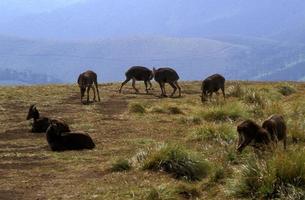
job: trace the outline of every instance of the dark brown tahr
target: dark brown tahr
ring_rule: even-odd
[[[201,88],[202,92],[201,101],[203,102],[207,100],[207,96],[209,96],[211,101],[213,93],[217,93],[221,88],[223,94],[224,100],[225,98],[225,79],[222,75],[218,74],[215,74],[208,77],[202,82],[202,86]]]
[[[170,97],[173,97],[178,87],[179,93],[179,97],[181,97],[181,89],[178,83],[179,77],[179,76],[175,70],[171,68],[167,67],[165,68],[161,68],[157,69],[153,68],[153,72],[155,81],[159,83],[161,91],[161,97],[167,97],[165,89],[165,83],[168,83],[173,89],[173,91]]]
[[[284,119],[283,116],[279,115],[273,115],[263,122],[262,127],[266,129],[270,134],[271,135],[271,139],[276,143],[281,140],[283,141],[284,149],[286,149],[287,133],[287,127]]]
[[[28,114],[26,119],[28,120],[33,119],[32,127],[31,132],[36,133],[45,133],[47,129],[52,122],[56,124],[58,124],[57,125],[61,131],[66,132],[70,132],[70,131],[69,127],[64,121],[56,119],[51,119],[47,117],[41,117],[35,105],[31,105],[29,109]]]
[[[251,120],[246,120],[237,126],[237,130],[239,138],[238,141],[237,150],[238,152],[242,152],[245,147],[249,145],[254,147],[255,148],[268,145],[272,143],[271,137],[268,131],[261,127],[253,121]]]
[[[69,133],[67,134],[63,132],[61,132],[57,125],[53,123],[51,123],[46,132],[46,138],[49,146],[52,151],[58,151],[73,150],[92,149],[96,146],[95,145],[91,137],[86,133]]]
[[[97,80],[97,76],[95,72],[89,70],[79,75],[78,80],[78,84],[80,88],[81,98],[81,103],[84,96],[84,94],[86,91],[87,89],[87,104],[89,101],[89,93],[91,88],[93,88],[94,96],[93,101],[96,101],[96,94],[97,91],[98,101],[100,101],[99,91],[98,86]],[[96,93],[95,90],[96,88]]]
[[[152,85],[150,81],[152,80],[153,76],[153,72],[149,69],[145,67],[141,66],[133,66],[125,73],[126,79],[121,85],[120,90],[119,88],[119,93],[121,93],[122,89],[125,84],[131,80],[132,80],[132,86],[134,90],[135,90],[137,94],[139,91],[135,86],[135,82],[138,81],[144,81],[146,92],[147,94],[149,90],[152,89]],[[148,83],[150,86],[150,88],[148,88]]]

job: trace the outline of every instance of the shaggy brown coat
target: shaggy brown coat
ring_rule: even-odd
[[[56,119],[52,119],[47,117],[40,117],[39,111],[37,109],[35,105],[31,105],[29,109],[28,114],[26,119],[29,120],[33,118],[33,120],[31,132],[36,133],[45,133],[50,124],[53,123],[57,124],[57,125],[62,132],[70,132],[70,129],[68,125],[64,121]]]
[[[148,69],[148,68],[140,66],[133,66],[125,73],[126,79],[121,85],[120,90],[119,88],[119,93],[121,93],[121,91],[124,85],[132,79],[132,86],[136,92],[137,93],[139,92],[137,88],[135,86],[135,82],[138,81],[144,81],[145,86],[147,94],[152,87],[151,81],[153,77],[153,73],[152,70]],[[150,88],[148,88],[148,83],[150,86]]]
[[[277,144],[278,141],[283,141],[284,148],[286,151],[287,135],[287,127],[284,119],[283,116],[279,115],[273,115],[263,122],[262,127],[268,131],[270,133],[272,141],[273,141]]]
[[[167,67],[165,68],[161,68],[157,69],[153,68],[154,77],[155,81],[159,83],[161,91],[161,97],[167,97],[165,89],[165,83],[169,83],[173,90],[172,95],[171,93],[170,97],[173,97],[178,87],[179,95],[180,98],[181,94],[181,89],[178,83],[179,77],[179,76],[175,70],[171,68]]]
[[[86,133],[74,133],[76,132],[70,133],[65,133],[61,132],[57,125],[53,123],[52,122],[46,132],[46,138],[50,148],[53,151],[77,150],[88,149],[92,149],[96,146],[95,145],[91,137]]]
[[[82,100],[86,91],[87,91],[87,103],[89,103],[89,93],[91,88],[93,89],[94,95],[93,101],[97,100],[96,99],[96,94],[97,92],[98,100],[99,102],[100,100],[98,85],[97,80],[97,74],[94,72],[89,70],[79,75],[78,80],[79,81],[77,81],[80,88],[81,98],[81,103],[82,101]],[[94,86],[95,84],[95,88]],[[95,90],[96,88],[96,92]]]
[[[221,90],[224,98],[225,100],[225,79],[222,75],[218,74],[214,74],[206,78],[202,83],[201,90],[202,90],[201,101],[203,102],[207,100],[207,96],[209,96],[210,100],[211,100],[213,93],[217,93],[220,88]]]
[[[240,152],[247,146],[249,145],[255,147],[253,148],[257,148],[263,145],[269,145],[272,141],[270,134],[267,130],[261,127],[253,121],[251,120],[247,120],[238,125],[237,130],[239,137],[237,148],[237,151]]]

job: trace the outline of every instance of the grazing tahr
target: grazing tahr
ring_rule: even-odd
[[[268,145],[271,144],[272,141],[270,133],[265,129],[261,127],[253,121],[251,120],[246,120],[239,125],[238,124],[237,130],[239,137],[237,148],[237,152],[242,152],[245,147],[249,145],[254,147],[255,148]]]
[[[167,68],[161,68],[157,69],[153,68],[153,72],[155,81],[159,83],[161,90],[161,97],[167,97],[165,89],[165,83],[169,83],[173,89],[173,91],[170,97],[173,97],[178,87],[179,93],[179,98],[181,95],[181,89],[179,85],[178,84],[179,76],[175,70],[171,68],[165,67]]]
[[[70,132],[69,126],[63,121],[61,120],[56,119],[52,119],[45,117],[40,117],[39,111],[37,109],[35,105],[31,105],[29,109],[28,114],[26,119],[29,120],[33,118],[33,120],[31,132],[36,133],[45,133],[50,124],[53,123],[57,124],[57,125],[59,129],[60,130],[64,132]]]
[[[139,93],[139,91],[135,86],[135,82],[138,81],[144,81],[145,86],[146,90],[146,94],[152,87],[151,81],[153,77],[153,72],[149,69],[145,67],[141,66],[133,66],[125,73],[126,79],[121,85],[120,90],[119,88],[119,93],[121,93],[122,89],[125,84],[131,80],[132,80],[132,86],[136,93]],[[150,88],[148,88],[148,83],[150,86]]]
[[[225,79],[222,75],[218,74],[215,74],[208,77],[202,82],[202,86],[201,88],[202,92],[201,101],[203,102],[207,100],[207,96],[209,96],[211,101],[213,92],[217,93],[219,89],[221,89],[223,94],[224,100],[225,98]]]
[[[78,84],[80,88],[81,98],[81,103],[84,96],[84,94],[86,91],[87,89],[87,104],[89,101],[89,93],[91,88],[93,89],[94,95],[93,101],[96,101],[96,94],[97,91],[98,101],[100,101],[99,91],[98,87],[97,78],[97,74],[94,72],[89,70],[79,75],[78,80]],[[95,89],[94,88],[96,88],[96,92],[95,93]],[[95,87],[94,86],[95,84]]]
[[[283,141],[284,149],[286,150],[287,132],[287,127],[284,119],[283,116],[279,115],[273,115],[263,122],[262,127],[267,130],[270,134],[271,135],[271,139],[277,144],[277,142],[282,140]]]
[[[89,135],[85,133],[67,133],[61,132],[57,125],[53,123],[48,127],[48,128],[46,132],[46,138],[49,145],[52,151],[58,151],[73,150],[92,149],[96,146],[95,145],[93,141]]]

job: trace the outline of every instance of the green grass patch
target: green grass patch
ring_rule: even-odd
[[[197,154],[193,152],[189,151],[182,147],[177,145],[166,145],[153,152],[149,154],[143,164],[143,169],[145,170],[164,171],[172,175],[178,179],[182,179],[190,181],[196,181],[200,180],[208,175],[209,165],[207,161]]]
[[[241,84],[237,83],[236,84],[229,86],[226,91],[226,96],[229,97],[235,97],[240,98],[244,95],[245,91],[242,87]]]
[[[243,167],[242,172],[233,190],[235,195],[238,197],[248,198],[263,199],[271,199],[275,198],[282,199],[299,199],[296,197],[303,197],[300,199],[304,199],[305,195],[305,159],[304,154],[305,152],[303,148],[302,150],[296,150],[298,151],[280,152],[276,153],[272,158],[269,157],[264,159],[260,159],[255,157],[250,157],[247,162]]]
[[[256,89],[249,88],[251,89],[246,90],[245,94],[243,95],[243,99],[245,102],[245,103],[257,105],[263,108],[266,106],[266,100],[264,96],[266,96]]]
[[[183,114],[182,110],[178,107],[174,106],[170,106],[166,109],[168,109],[169,114]]]
[[[198,125],[202,123],[202,119],[198,116],[186,116],[188,117],[184,117],[180,118],[181,123],[188,124],[186,125],[191,125],[193,124]]]
[[[208,123],[200,127],[195,129],[192,133],[190,137],[191,140],[202,141],[213,141],[221,143],[226,142],[226,144],[232,144],[236,139],[236,134],[237,134],[234,127],[233,126],[226,123],[217,124],[215,123]]]
[[[139,103],[133,103],[129,105],[129,110],[131,113],[135,113],[144,114],[146,111],[145,107],[141,104]]]
[[[153,106],[150,110],[151,113],[166,114],[171,114],[175,115],[180,114],[184,114],[182,110],[177,106],[173,105],[167,105],[163,106]]]
[[[210,182],[217,183],[221,182],[221,180],[222,180],[226,177],[226,173],[225,169],[221,166],[219,167],[215,167],[213,174],[210,179]]]
[[[212,106],[205,111],[199,114],[206,120],[209,121],[235,121],[242,118],[245,118],[248,114],[244,105],[239,102],[229,102],[223,105],[218,105]]]
[[[175,194],[176,193],[181,197],[184,199],[197,199],[201,196],[201,192],[200,187],[195,184],[190,184],[180,183],[175,190]]]
[[[154,187],[149,190],[147,195],[146,200],[176,200],[177,198],[177,197],[174,193],[174,191],[170,190],[162,185],[158,187]]]
[[[159,106],[155,106],[151,108],[150,112],[154,113],[163,114],[167,113],[167,110],[164,108]]]
[[[296,89],[291,86],[287,85],[282,85],[284,86],[279,86],[278,88],[278,92],[284,96],[288,96],[293,94],[297,92]]]
[[[132,168],[130,162],[128,160],[122,159],[117,160],[115,163],[112,164],[111,171],[113,172],[117,172],[128,171]]]
[[[232,164],[236,165],[234,164],[239,164],[240,161],[237,155],[236,150],[235,148],[229,148],[226,153],[225,156],[225,161],[230,162],[228,163]]]
[[[297,119],[289,120],[287,126],[288,126],[290,131],[289,130],[289,135],[294,143],[303,142],[305,142],[305,122],[304,118],[301,118]]]

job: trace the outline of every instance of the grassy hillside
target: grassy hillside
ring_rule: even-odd
[[[59,85],[7,87],[0,87],[0,161],[0,199],[204,199],[244,199],[270,197],[284,198],[289,194],[290,199],[305,198],[304,182],[304,160],[300,156],[304,151],[305,83],[230,82],[226,85],[228,97],[226,101],[219,97],[208,103],[202,104],[200,100],[200,82],[182,82],[183,98],[158,98],[159,89],[155,83],[152,95],[134,94],[129,84],[125,89],[123,94],[117,94],[119,84],[100,84],[102,102],[88,105],[80,105],[79,90],[76,85]],[[57,153],[49,151],[44,134],[33,134],[29,132],[30,126],[25,119],[29,105],[35,102],[42,115],[64,119],[72,129],[88,132],[97,145],[96,149],[89,151],[72,151]],[[235,152],[237,138],[236,127],[243,119],[250,118],[260,123],[270,115],[276,113],[284,115],[289,127],[288,149],[285,154],[281,142],[276,152],[256,155],[250,147],[240,155]],[[142,84],[137,85],[144,91]]]

